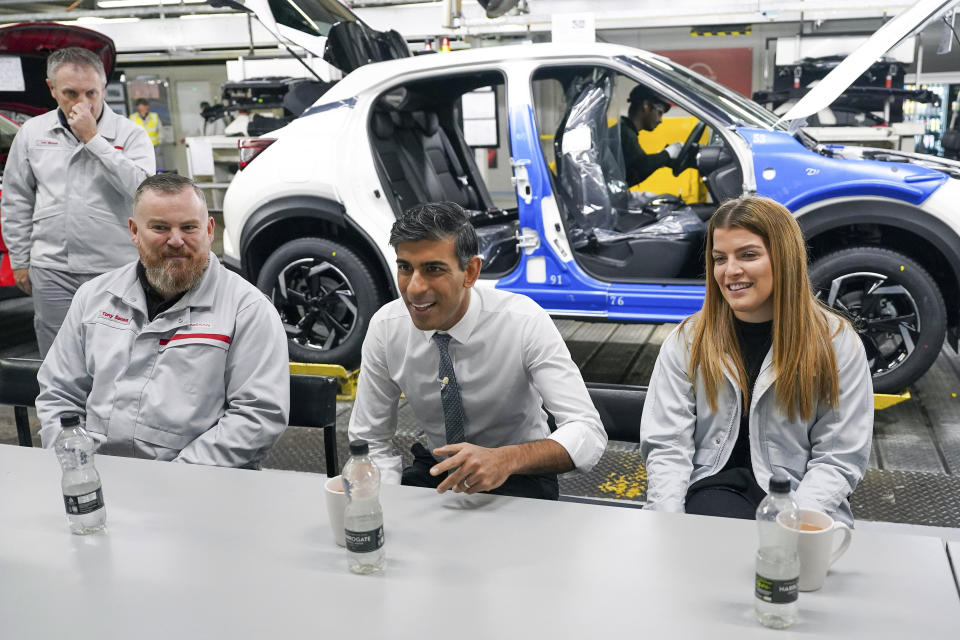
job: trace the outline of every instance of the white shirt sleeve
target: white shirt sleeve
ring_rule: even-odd
[[[356,398],[350,419],[348,430],[349,440],[362,439],[368,441],[370,455],[380,470],[382,482],[388,484],[400,484],[402,473],[402,458],[395,453],[392,442],[397,426],[397,414],[401,390],[391,378],[387,364],[385,346],[387,323],[373,318],[363,344],[361,364]]]
[[[572,360],[568,350],[558,330],[546,312],[531,315],[523,328],[523,357],[533,385],[541,396],[545,407],[555,418],[558,429],[548,437],[564,447],[579,472],[588,472],[596,465],[606,447],[607,437],[598,413],[591,400],[580,372]]]

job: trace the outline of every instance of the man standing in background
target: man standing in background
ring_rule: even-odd
[[[41,356],[48,352],[79,286],[95,276],[137,259],[137,250],[130,242],[126,223],[132,214],[133,196],[139,184],[156,170],[153,148],[145,130],[110,110],[104,103],[106,79],[101,58],[85,48],[71,47],[55,51],[47,60],[47,84],[59,108],[27,121],[16,135],[6,165],[0,210],[3,238],[8,248],[17,286],[34,299],[34,324]]]
[[[138,98],[135,102],[136,112],[129,115],[129,119],[140,126],[146,131],[154,150],[157,167],[160,167],[160,160],[157,154],[160,137],[160,121],[159,117],[155,112],[151,112],[149,108],[149,101],[144,98]]]

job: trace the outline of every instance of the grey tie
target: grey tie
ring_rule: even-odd
[[[451,338],[450,334],[435,333],[433,337],[439,350],[439,370],[438,375],[441,386],[441,396],[444,418],[447,444],[463,442],[465,438],[465,432],[466,418],[464,414],[459,387],[448,350],[448,346]]]

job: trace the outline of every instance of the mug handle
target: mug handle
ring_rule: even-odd
[[[844,539],[839,546],[833,553],[830,559],[829,566],[832,566],[843,554],[849,547],[852,537],[852,532],[848,525],[839,521],[835,521],[832,534],[838,531],[842,531],[844,535]]]

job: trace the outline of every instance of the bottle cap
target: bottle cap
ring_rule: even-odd
[[[369,446],[367,441],[361,439],[357,439],[350,442],[349,447],[350,454],[356,456],[368,455],[369,451]]]
[[[79,416],[77,414],[70,413],[61,415],[60,420],[60,424],[62,428],[68,428],[72,427],[79,426],[80,422]]]
[[[771,477],[769,484],[769,493],[788,493],[791,489],[790,479],[783,475],[778,474]]]

